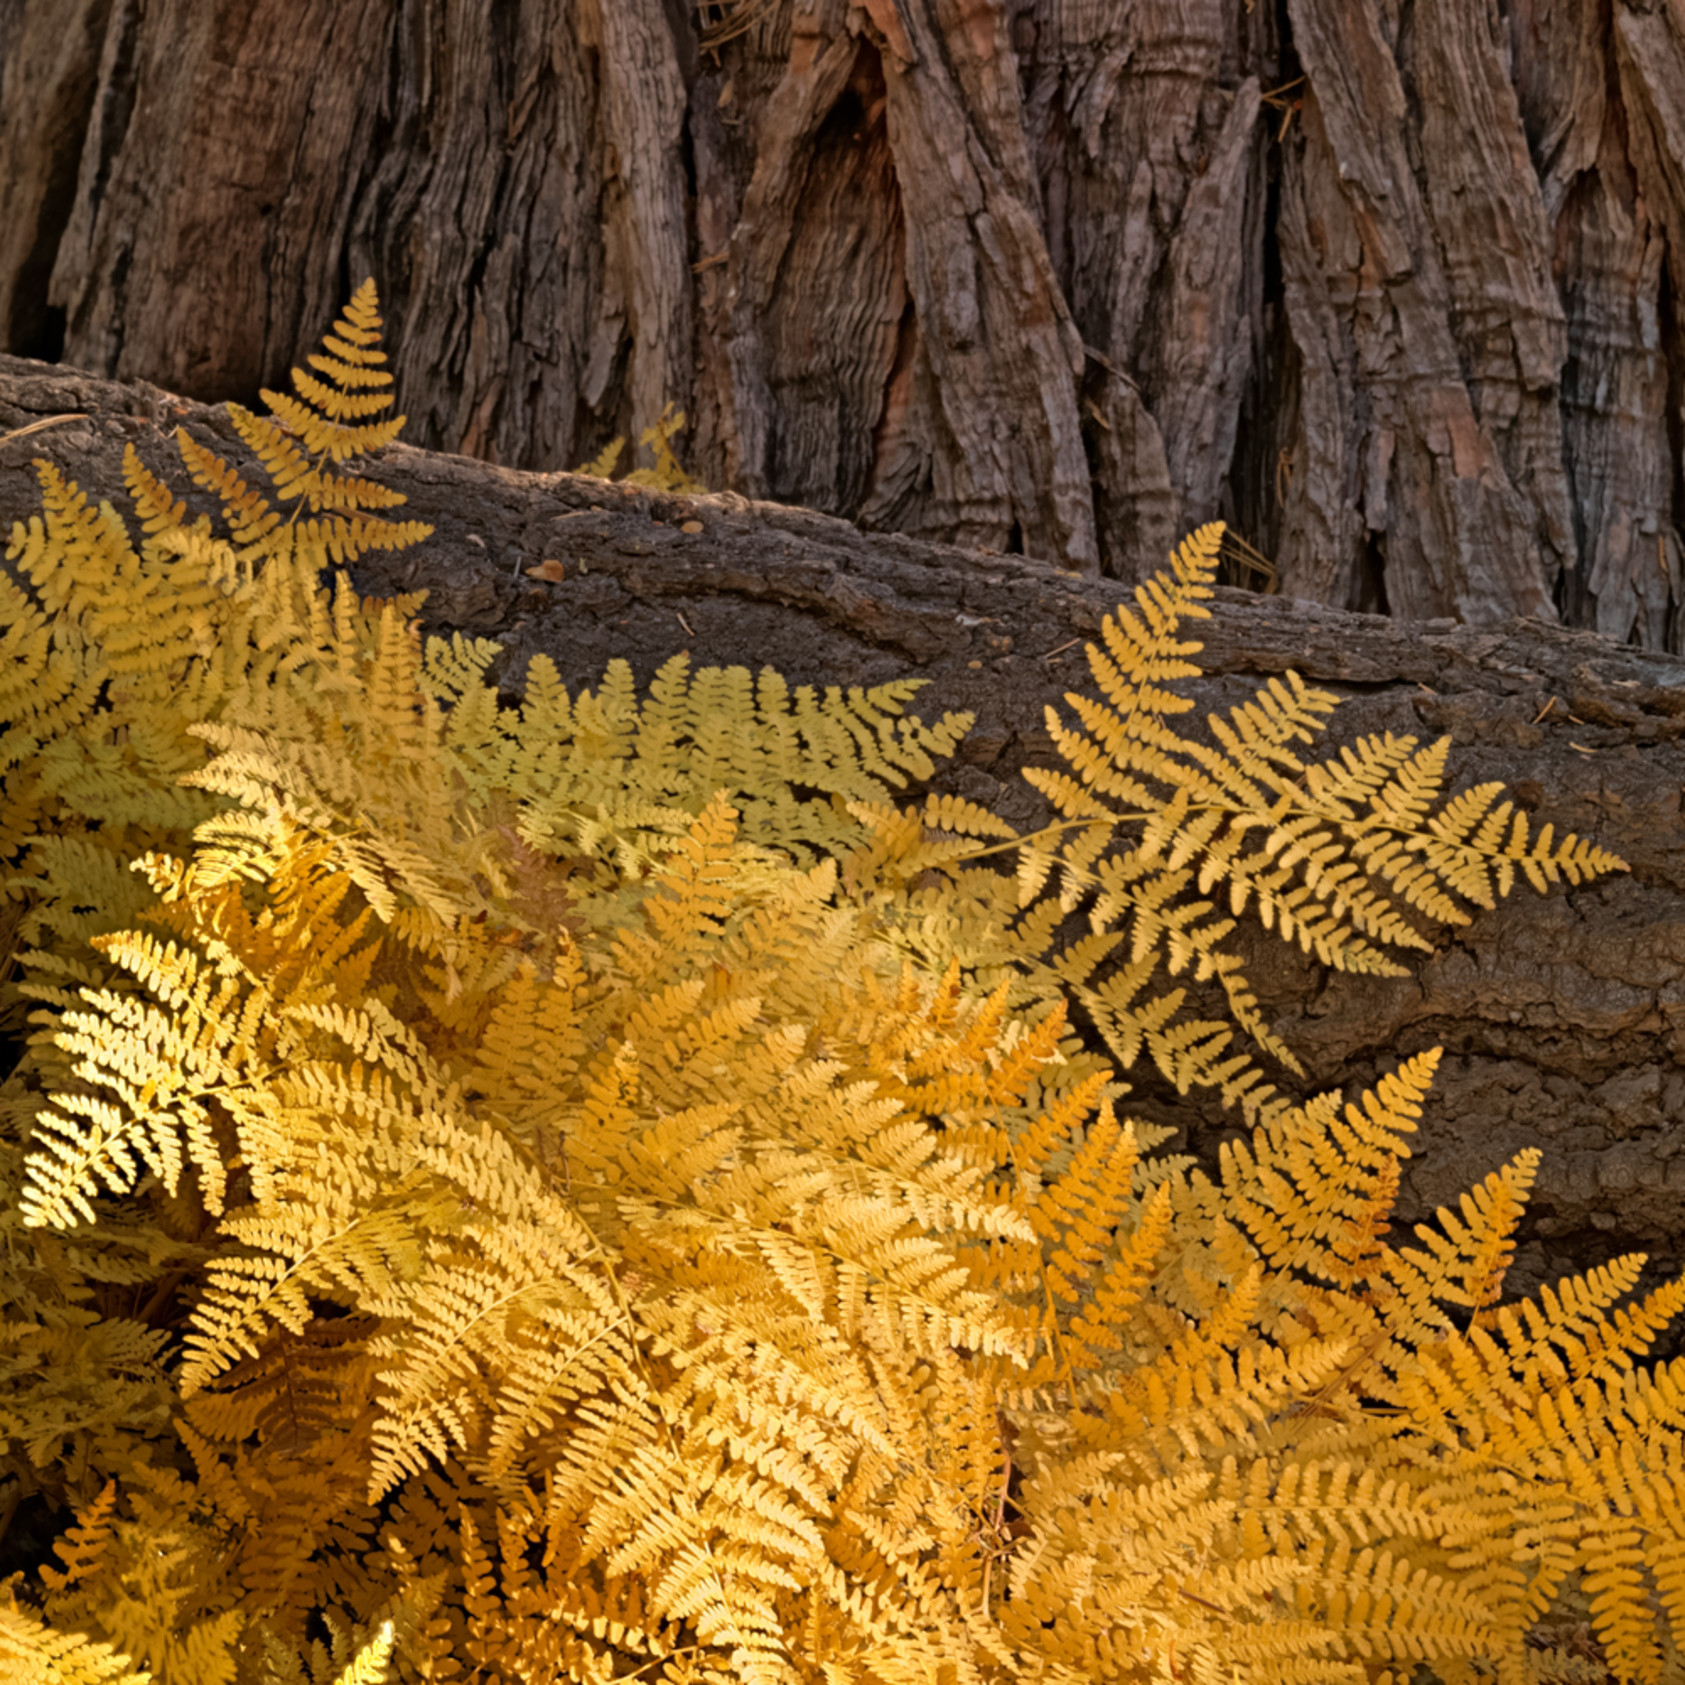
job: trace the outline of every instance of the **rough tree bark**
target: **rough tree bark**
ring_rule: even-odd
[[[276,383],[363,274],[379,280],[417,442],[526,469],[569,468],[678,401],[693,417],[686,457],[708,483],[894,530],[1132,579],[1155,566],[1181,529],[1218,514],[1272,560],[1283,593],[1323,603],[1491,625],[1517,613],[1591,627],[1654,649],[1685,649],[1685,484],[1678,467],[1685,430],[1685,4],[1680,0],[640,0],[145,0],[0,1],[0,347],[213,399]]]
[[[1202,635],[1208,676],[1191,687],[1203,711],[1226,707],[1289,666],[1344,698],[1333,732],[1342,741],[1370,731],[1453,738],[1454,784],[1501,779],[1538,818],[1592,837],[1629,859],[1631,874],[1541,898],[1523,891],[1444,940],[1408,980],[1339,977],[1260,936],[1254,973],[1268,1014],[1308,1068],[1305,1090],[1364,1084],[1408,1054],[1436,1044],[1448,1049],[1403,1197],[1411,1215],[1447,1202],[1525,1144],[1546,1152],[1517,1280],[1525,1284],[1641,1247],[1667,1272],[1685,1259],[1685,819],[1685,664],[1590,633],[1520,619],[1478,630],[1443,619],[1411,624],[1226,589]],[[570,474],[530,474],[398,445],[368,468],[438,530],[422,548],[360,566],[355,582],[367,594],[426,588],[425,626],[499,638],[498,683],[515,690],[534,651],[548,651],[570,685],[595,684],[611,657],[626,657],[642,681],[680,649],[700,664],[773,665],[794,682],[856,684],[913,674],[930,680],[922,711],[973,710],[978,723],[936,782],[1028,825],[1039,810],[1018,769],[1053,761],[1043,711],[1087,678],[1081,647],[1119,596],[1118,586],[1027,560],[861,532],[835,517],[734,496],[664,497]],[[127,442],[184,494],[189,490],[169,434],[177,423],[248,473],[254,467],[225,415],[141,383],[115,385],[61,368],[0,357],[0,433],[55,415],[82,417],[0,446],[0,532],[40,507],[32,457],[52,459],[91,495],[127,509],[119,468]],[[1196,1150],[1209,1151],[1232,1123],[1139,1072],[1134,1111],[1181,1128]]]

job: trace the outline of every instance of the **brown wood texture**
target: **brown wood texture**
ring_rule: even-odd
[[[707,483],[922,537],[1136,579],[1193,523],[1218,515],[1274,562],[1286,596],[1488,626],[1518,613],[1594,628],[1653,649],[1685,649],[1685,419],[1685,7],[1680,0],[686,0],[13,0],[0,6],[0,327],[2,348],[216,400],[277,383],[364,274],[379,281],[416,441],[524,469],[567,469],[677,401],[692,417],[681,452]]]
[[[1592,837],[1629,859],[1632,873],[1540,898],[1522,890],[1465,929],[1450,930],[1407,980],[1340,977],[1258,935],[1255,973],[1270,1019],[1308,1067],[1308,1089],[1364,1084],[1408,1054],[1438,1044],[1448,1051],[1403,1194],[1408,1212],[1431,1211],[1527,1144],[1546,1153],[1517,1279],[1526,1282],[1641,1247],[1668,1269],[1685,1263],[1685,663],[1592,634],[1519,619],[1486,629],[1359,615],[1291,599],[1223,590],[1202,635],[1208,676],[1191,687],[1203,713],[1242,701],[1263,678],[1291,668],[1342,696],[1334,737],[1380,732],[1451,737],[1454,785],[1501,779],[1536,817]],[[596,683],[610,658],[625,657],[642,682],[679,650],[698,664],[773,666],[794,682],[864,684],[910,674],[929,680],[920,711],[973,710],[977,724],[936,782],[1029,824],[1039,808],[1019,769],[1052,761],[1044,709],[1088,678],[1081,647],[1119,597],[1118,585],[1025,560],[860,531],[837,517],[733,496],[666,497],[570,474],[535,474],[397,445],[367,471],[408,494],[412,513],[437,528],[424,547],[358,568],[365,593],[426,588],[425,626],[500,639],[497,682],[514,691],[533,652],[548,651],[571,686]],[[0,532],[40,507],[32,457],[54,461],[93,495],[126,509],[119,465],[127,442],[184,494],[191,492],[169,434],[178,423],[248,474],[254,468],[225,415],[141,383],[116,385],[65,369],[0,357],[0,433],[65,413],[79,417],[0,446]],[[1210,1151],[1235,1121],[1139,1072],[1135,1111],[1180,1127],[1196,1150]]]

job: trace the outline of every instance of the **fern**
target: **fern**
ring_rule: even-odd
[[[235,429],[260,462],[280,498],[298,504],[286,519],[221,461],[178,429],[178,444],[195,484],[219,497],[232,530],[237,560],[247,564],[271,557],[300,556],[312,566],[346,565],[371,549],[404,549],[429,535],[432,529],[416,522],[391,523],[363,512],[402,505],[406,498],[374,482],[337,472],[339,464],[379,449],[397,438],[405,419],[369,420],[392,405],[384,353],[377,349],[381,324],[373,280],[360,287],[324,342],[325,352],[307,357],[317,375],[291,371],[296,397],[264,390],[262,394],[274,420],[256,416],[237,405],[228,406]]]
[[[1489,909],[1523,877],[1536,891],[1625,869],[1618,857],[1572,835],[1558,843],[1549,825],[1536,834],[1494,783],[1442,799],[1449,739],[1421,748],[1413,737],[1368,737],[1323,761],[1307,761],[1298,750],[1323,732],[1337,699],[1291,673],[1265,682],[1253,700],[1205,721],[1211,741],[1180,734],[1167,722],[1193,707],[1173,686],[1199,672],[1183,624],[1206,616],[1223,530],[1215,523],[1192,534],[1173,558],[1169,576],[1149,581],[1102,626],[1102,644],[1087,651],[1098,695],[1068,694],[1077,725],[1048,710],[1047,729],[1070,772],[1033,768],[1024,772],[1059,817],[1038,831],[985,845],[932,851],[932,823],[964,837],[990,834],[973,819],[927,819],[924,830],[907,830],[889,809],[863,816],[876,833],[863,878],[899,907],[913,878],[935,866],[952,875],[933,923],[943,945],[933,952],[914,935],[912,947],[940,965],[968,926],[1006,927],[1016,888],[1015,964],[1027,987],[1050,997],[1068,990],[1092,1013],[1122,1070],[1146,1052],[1181,1093],[1212,1088],[1251,1118],[1266,1117],[1285,1103],[1237,1034],[1294,1073],[1299,1063],[1264,1021],[1239,954],[1228,944],[1243,914],[1336,971],[1401,975],[1388,950],[1432,950],[1431,923],[1467,925],[1466,903]],[[1185,991],[1151,983],[1184,975],[1220,990],[1227,1017],[1202,1023],[1182,1017]],[[1060,954],[1052,945],[1064,916],[1085,911],[1090,941]],[[954,869],[1002,852],[1017,854],[1015,881]]]
[[[969,723],[910,719],[911,685],[794,694],[775,676],[668,665],[641,698],[624,666],[575,695],[538,659],[514,709],[486,681],[488,645],[417,637],[411,600],[367,605],[315,569],[371,538],[379,496],[337,466],[387,436],[369,289],[270,423],[240,423],[293,518],[196,458],[235,530],[225,544],[131,463],[142,544],[48,473],[45,518],[13,534],[23,573],[3,636],[29,678],[6,693],[17,1006],[34,1013],[24,1059],[0,1089],[1,1491],[62,1513],[55,1560],[19,1577],[0,1616],[0,1657],[19,1678],[289,1685],[432,1679],[1382,1681],[1552,1678],[1574,1612],[1622,1678],[1677,1678],[1685,1583],[1685,1367],[1642,1360],[1685,1302],[1679,1282],[1634,1298],[1641,1260],[1627,1257],[1514,1304],[1502,1292],[1538,1157],[1527,1150],[1408,1238],[1388,1226],[1436,1055],[1412,1058],[1354,1105],[1274,1095],[1251,1049],[1282,1058],[1228,939],[1246,915],[1336,967],[1377,969],[1525,878],[1536,890],[1617,867],[1612,855],[1529,825],[1487,786],[1444,799],[1445,749],[1387,737],[1307,761],[1333,702],[1289,675],[1190,739],[1173,732],[1216,559],[1210,528],[1107,624],[1072,724],[1051,722],[1071,771],[1037,775],[1055,819],[1029,836],[957,797],[895,805]],[[1141,1059],[1240,1107],[1252,1127],[1207,1176],[1126,1113],[1122,1074]],[[1069,1001],[1083,1002],[1110,1057],[1072,1033]],[[1186,991],[1204,984],[1227,1016],[1195,1017]]]
[[[634,469],[623,476],[624,483],[670,493],[699,493],[708,490],[704,484],[687,473],[677,460],[671,441],[686,425],[686,414],[669,403],[655,423],[641,433],[640,442],[652,452],[654,462],[652,467]],[[617,435],[597,456],[577,470],[580,474],[605,479],[611,478],[625,449],[625,437]]]
[[[13,1595],[0,1610],[0,1660],[8,1679],[19,1685],[149,1685],[153,1677],[148,1671],[132,1669],[126,1656],[114,1652],[110,1644],[89,1640],[77,1633],[60,1633],[46,1626],[25,1607],[20,1607]]]

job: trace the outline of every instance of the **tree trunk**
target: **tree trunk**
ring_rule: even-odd
[[[1331,729],[1336,743],[1373,731],[1453,739],[1452,784],[1502,780],[1537,820],[1586,835],[1628,859],[1632,872],[1540,898],[1523,889],[1466,929],[1449,931],[1408,980],[1339,976],[1260,935],[1252,973],[1267,1015],[1308,1069],[1302,1092],[1361,1084],[1426,1046],[1448,1049],[1402,1197],[1407,1215],[1431,1212],[1527,1144],[1546,1153],[1516,1278],[1520,1286],[1642,1247],[1671,1272],[1685,1257],[1685,759],[1685,664],[1592,634],[1524,619],[1476,630],[1443,619],[1413,625],[1226,589],[1200,635],[1207,676],[1190,687],[1202,714],[1246,698],[1261,679],[1291,668],[1344,698]],[[501,639],[497,682],[516,690],[532,653],[548,651],[570,686],[595,685],[610,658],[626,657],[642,682],[681,649],[698,665],[774,666],[795,683],[868,684],[911,674],[930,680],[921,711],[973,710],[977,724],[935,782],[1029,826],[1041,810],[1019,769],[1054,762],[1043,710],[1088,679],[1081,646],[1118,599],[1118,586],[1029,561],[861,532],[834,517],[731,496],[665,497],[574,475],[532,475],[397,445],[365,471],[409,496],[406,514],[434,523],[436,535],[416,551],[368,559],[355,581],[368,595],[426,588],[425,626]],[[168,434],[178,422],[249,477],[256,468],[222,411],[194,405],[142,384],[117,386],[66,371],[0,357],[0,432],[66,413],[85,417],[0,446],[0,531],[40,508],[31,456],[52,459],[91,496],[127,510],[120,460],[127,442],[197,510],[215,511],[189,487]],[[1210,1152],[1236,1121],[1136,1070],[1132,1112],[1179,1127],[1194,1150]]]
[[[708,483],[897,531],[1134,580],[1189,526],[1220,515],[1274,567],[1235,573],[1318,603],[1491,625],[1517,614],[1589,627],[1659,650],[1685,648],[1680,442],[1685,431],[1685,7],[1680,0],[656,0],[147,0],[0,0],[0,313],[7,349],[217,400],[279,383],[358,279],[374,274],[392,321],[400,386],[419,443],[526,469],[570,468],[677,401],[693,418],[685,458]]]

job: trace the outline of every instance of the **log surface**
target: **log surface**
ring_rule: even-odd
[[[1631,873],[1540,898],[1526,891],[1444,938],[1406,980],[1343,977],[1260,938],[1254,975],[1269,1015],[1310,1072],[1309,1088],[1358,1085],[1424,1046],[1447,1049],[1403,1196],[1411,1215],[1443,1204],[1527,1144],[1546,1153],[1515,1280],[1518,1284],[1637,1248],[1672,1269],[1685,1246],[1685,663],[1534,620],[1475,630],[1445,621],[1403,622],[1222,589],[1201,634],[1207,675],[1187,686],[1204,716],[1290,668],[1341,696],[1329,743],[1379,731],[1453,739],[1453,787],[1501,779],[1538,820],[1589,836],[1628,859]],[[527,473],[396,445],[368,468],[437,531],[420,549],[359,565],[355,582],[368,595],[426,588],[425,627],[500,639],[499,684],[515,689],[532,653],[547,651],[571,685],[597,682],[610,658],[625,657],[642,681],[680,649],[696,664],[774,666],[793,682],[863,684],[909,675],[929,680],[919,711],[972,710],[977,724],[935,782],[1029,824],[1039,810],[1018,769],[1051,760],[1044,709],[1088,680],[1082,647],[1118,599],[1118,585],[1011,557],[862,532],[840,519],[729,495],[673,498],[569,474]],[[0,357],[0,433],[67,411],[78,418],[0,446],[0,527],[40,508],[31,458],[53,460],[90,494],[126,510],[120,459],[128,442],[184,496],[190,489],[169,435],[177,423],[246,472],[254,468],[223,413],[142,384],[116,384],[60,367]],[[1234,1124],[1142,1078],[1138,1111],[1183,1128],[1197,1151]],[[562,564],[559,583],[528,575],[547,560]]]

